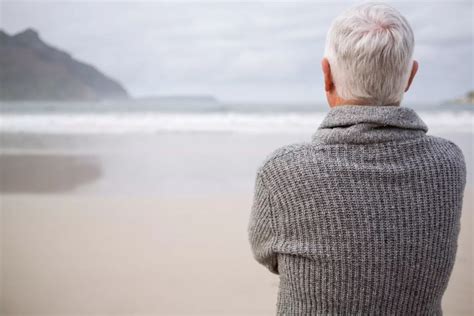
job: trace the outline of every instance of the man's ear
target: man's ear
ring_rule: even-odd
[[[324,76],[325,90],[326,92],[330,92],[333,89],[334,85],[332,78],[330,65],[328,59],[324,57],[322,60],[321,65],[322,65],[322,69]]]
[[[407,86],[406,85],[405,92],[407,92],[410,87],[414,77],[415,77],[416,74],[418,69],[418,62],[415,60],[414,59],[412,69],[410,75]]]

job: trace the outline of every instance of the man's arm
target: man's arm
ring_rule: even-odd
[[[273,249],[276,239],[275,228],[273,227],[272,208],[269,193],[262,179],[262,175],[258,172],[256,179],[255,186],[255,190],[248,229],[249,239],[254,257],[257,261],[268,268],[273,273],[278,274],[278,265],[277,256]]]

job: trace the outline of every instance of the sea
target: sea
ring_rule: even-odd
[[[241,194],[251,197],[253,188],[255,172],[263,160],[276,149],[290,143],[308,141],[327,113],[329,107],[323,104],[233,103],[212,102],[196,100],[177,101],[171,100],[143,100],[89,102],[1,102],[0,129],[1,136],[0,149],[2,168],[2,178],[0,182],[0,192],[9,193],[60,194],[109,194],[124,195],[185,196],[227,194]],[[468,182],[472,183],[473,176],[471,168],[473,160],[474,106],[462,104],[418,105],[413,107],[429,127],[429,134],[444,137],[457,143],[464,152],[468,165]]]
[[[5,133],[17,132],[26,133],[59,134],[109,134],[182,132],[186,133],[201,132],[229,132],[255,134],[266,133],[305,133],[313,131],[322,120],[328,109],[327,105],[317,104],[268,104],[203,102],[195,101],[183,102],[138,100],[128,101],[78,102],[0,102],[1,115],[0,120],[0,132]],[[427,124],[432,132],[456,132],[473,133],[474,105],[458,104],[441,104],[435,105],[419,104],[413,107]]]

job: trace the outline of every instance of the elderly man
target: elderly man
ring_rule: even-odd
[[[325,56],[322,61],[326,94],[330,109],[310,141],[282,147],[271,154],[258,170],[254,198],[248,230],[252,250],[256,260],[281,277],[277,305],[278,315],[442,315],[441,301],[454,264],[466,176],[466,167],[463,154],[457,145],[445,139],[427,135],[427,127],[414,110],[400,105],[404,92],[408,90],[418,68],[417,62],[413,60],[414,36],[406,19],[394,8],[382,3],[366,3],[350,9],[335,19],[328,33]]]

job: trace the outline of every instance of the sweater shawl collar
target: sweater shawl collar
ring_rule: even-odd
[[[331,108],[312,137],[312,141],[316,143],[327,144],[336,144],[349,143],[360,144],[377,143],[398,140],[405,140],[417,138],[424,136],[428,130],[428,127],[413,109],[394,105],[341,105]]]

